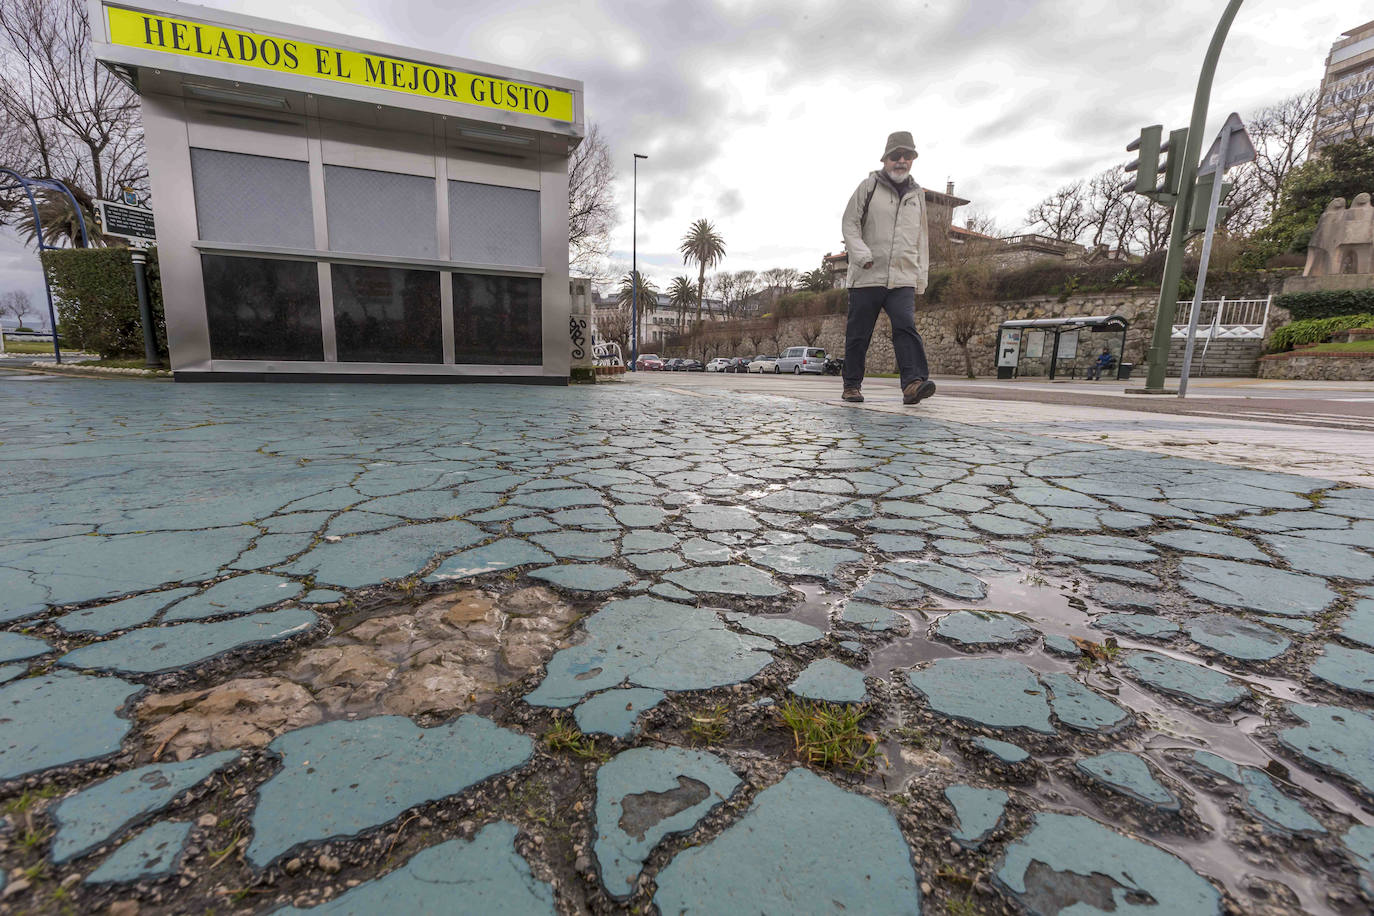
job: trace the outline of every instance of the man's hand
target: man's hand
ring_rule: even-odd
[[[873,267],[874,261],[871,259],[862,264],[862,269],[870,269]]]

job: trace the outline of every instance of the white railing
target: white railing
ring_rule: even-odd
[[[1196,333],[1196,339],[1260,340],[1264,338],[1272,296],[1265,299],[1231,299],[1203,300],[1200,304]],[[1186,339],[1192,311],[1192,301],[1180,303],[1171,334],[1174,339]]]

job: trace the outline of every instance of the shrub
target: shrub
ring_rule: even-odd
[[[771,314],[784,318],[844,313],[847,308],[847,290],[842,288],[816,292],[803,291],[790,293],[779,298]]]
[[[103,248],[50,250],[42,252],[42,262],[51,284],[63,337],[77,347],[97,352],[105,359],[140,356],[145,352],[132,262],[128,248]],[[165,322],[156,253],[153,249],[148,255],[147,276],[158,350],[163,355],[167,351]]]
[[[1275,297],[1273,305],[1287,310],[1295,321],[1353,315],[1361,313],[1374,312],[1374,289],[1358,290],[1338,290],[1292,293]]]
[[[1320,343],[1335,334],[1355,328],[1374,327],[1374,314],[1366,313],[1299,320],[1277,329],[1270,338],[1270,347],[1272,351],[1287,350],[1298,344]]]

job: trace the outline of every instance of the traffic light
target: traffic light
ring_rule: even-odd
[[[1193,191],[1188,228],[1190,232],[1205,232],[1213,185],[1216,176],[1214,172],[1199,177]],[[1231,182],[1222,181],[1219,201],[1225,201],[1234,187]],[[1229,213],[1231,208],[1219,202],[1217,213],[1217,225],[1221,224]]]
[[[1138,152],[1138,158],[1125,167],[1125,171],[1137,173],[1123,188],[1150,198],[1158,203],[1170,205],[1177,199],[1183,165],[1183,152],[1187,145],[1188,129],[1184,128],[1171,132],[1168,139],[1161,143],[1163,129],[1161,125],[1152,125],[1142,129],[1140,137],[1127,146],[1127,152]],[[1166,154],[1164,165],[1160,165],[1159,159],[1161,154]],[[1159,174],[1165,175],[1162,183],[1158,183]]]
[[[1156,188],[1159,155],[1163,128],[1161,124],[1142,128],[1140,137],[1125,148],[1130,152],[1139,152],[1139,157],[1124,168],[1127,173],[1136,172],[1135,179],[1125,187],[1141,194],[1152,194]]]

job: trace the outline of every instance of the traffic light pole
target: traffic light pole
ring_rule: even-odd
[[[1223,44],[1243,0],[1230,0],[1219,22],[1206,55],[1198,83],[1179,183],[1180,192],[1174,206],[1170,237],[1151,347],[1148,357],[1148,375],[1145,389],[1134,389],[1136,393],[1153,394],[1174,393],[1165,391],[1168,358],[1177,303],[1178,286],[1182,273],[1192,202],[1193,187],[1196,182],[1198,163],[1215,71]]]

